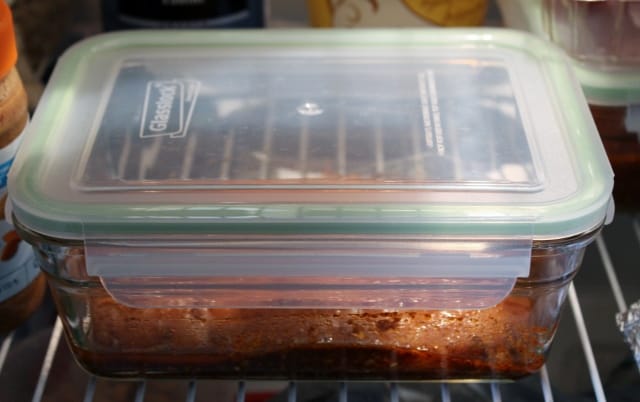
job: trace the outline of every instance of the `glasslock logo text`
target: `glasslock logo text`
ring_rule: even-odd
[[[151,132],[166,132],[168,127],[170,114],[173,107],[178,85],[170,85],[156,84],[159,96],[155,104],[155,111],[148,127]],[[182,105],[175,105],[179,107]]]
[[[140,138],[167,136],[173,138],[178,138],[186,136],[200,86],[199,81],[189,80],[177,80],[154,80],[147,83],[140,130]]]

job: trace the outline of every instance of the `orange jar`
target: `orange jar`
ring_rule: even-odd
[[[4,1],[0,0],[0,197],[0,333],[6,332],[18,326],[36,310],[42,301],[45,291],[45,280],[40,272],[31,247],[20,239],[11,224],[5,220],[5,207],[7,188],[7,174],[21,141],[21,135],[28,121],[27,96],[20,77],[15,67],[17,53],[11,13],[10,9]]]

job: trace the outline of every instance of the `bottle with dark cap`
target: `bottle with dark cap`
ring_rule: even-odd
[[[102,0],[104,26],[106,30],[141,28],[235,28],[260,27],[264,26],[264,0],[125,0]]]

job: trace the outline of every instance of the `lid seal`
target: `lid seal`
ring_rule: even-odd
[[[160,307],[281,308],[315,308],[474,309],[494,306],[510,293],[518,277],[528,277],[531,257],[532,243],[530,239],[489,238],[485,240],[429,237],[407,237],[390,240],[385,237],[364,239],[350,236],[251,236],[206,236],[198,240],[177,240],[173,238],[157,238],[134,241],[88,241],[85,248],[87,274],[98,277],[113,297],[121,303],[140,308]],[[194,286],[201,290],[194,294]]]

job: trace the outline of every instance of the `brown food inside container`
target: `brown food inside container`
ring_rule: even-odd
[[[482,310],[420,311],[346,310],[322,309],[286,309],[132,308],[118,303],[102,287],[93,288],[86,308],[91,322],[86,334],[89,347],[84,347],[72,340],[71,345],[81,364],[93,373],[110,377],[177,377],[334,379],[338,378],[370,380],[392,379],[409,380],[436,379],[515,379],[535,372],[540,368],[555,327],[536,327],[531,324],[536,310],[536,299],[511,295],[494,307]],[[60,312],[69,310],[59,303],[65,298],[53,287]],[[70,320],[64,320],[67,331],[76,331],[68,326]]]

